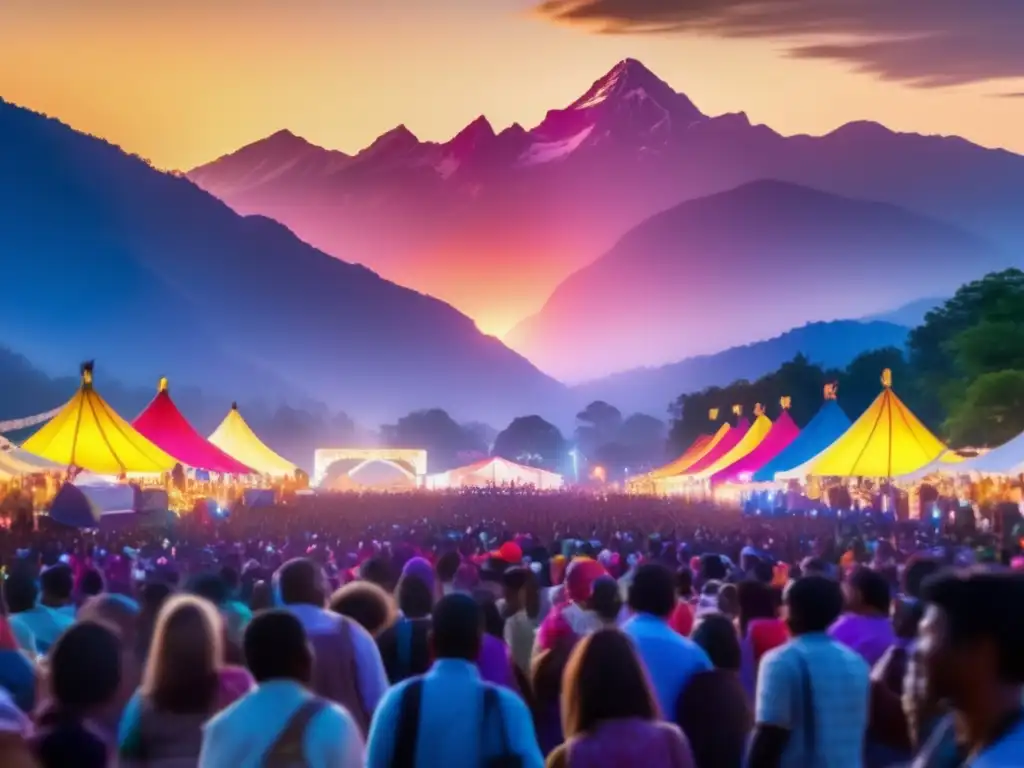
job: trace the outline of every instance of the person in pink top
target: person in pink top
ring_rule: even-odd
[[[693,573],[690,568],[683,566],[676,571],[676,587],[678,598],[677,604],[669,620],[669,625],[682,636],[689,637],[693,629],[695,617],[694,609],[691,603],[693,599]]]
[[[586,605],[591,596],[594,582],[607,573],[603,566],[595,560],[585,557],[578,557],[571,561],[566,571],[564,594],[568,601],[553,608],[541,624],[537,634],[535,653],[555,647],[555,639],[569,634],[579,638],[603,626],[602,619]]]
[[[572,653],[565,671],[562,699],[563,730],[566,740],[547,757],[546,768],[615,768],[626,765],[647,768],[694,768],[694,760],[688,740],[677,725],[660,721],[661,714],[645,672],[628,637],[617,629],[606,628],[582,638]]]

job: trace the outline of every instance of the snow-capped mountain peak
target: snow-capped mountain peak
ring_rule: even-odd
[[[539,141],[547,144],[570,141],[588,129],[586,142],[602,141],[609,138],[641,146],[659,145],[670,133],[681,131],[704,117],[686,96],[678,93],[635,59],[624,59],[598,80],[581,96],[564,109],[550,111],[540,125],[532,132]]]
[[[637,60],[628,58],[615,65],[606,75],[594,82],[589,90],[567,108],[573,110],[588,110],[624,101],[638,102],[648,98],[667,111],[675,113],[687,112],[691,118],[699,118],[701,114],[688,98],[675,92],[672,88]]]

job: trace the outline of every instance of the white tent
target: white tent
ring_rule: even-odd
[[[426,476],[425,487],[432,489],[440,489],[512,484],[535,487],[539,490],[556,490],[563,487],[565,481],[561,475],[543,469],[521,465],[500,457],[492,457],[467,466],[432,475]]]
[[[956,462],[950,462],[946,456],[942,457],[912,474],[906,479],[918,479],[934,475],[957,476],[980,475],[1016,476],[1024,474],[1024,432],[1001,446],[973,457]]]
[[[0,435],[0,478],[18,477],[38,473],[42,473],[62,469],[60,465],[25,451],[15,446]]]

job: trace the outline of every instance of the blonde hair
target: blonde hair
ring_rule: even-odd
[[[158,614],[140,690],[142,696],[158,709],[184,713],[212,710],[219,683],[219,674],[224,662],[223,620],[214,606],[205,599],[189,595],[178,595],[168,599]]]

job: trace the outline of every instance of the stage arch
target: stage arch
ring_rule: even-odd
[[[325,448],[316,450],[314,454],[314,468],[313,487],[320,487],[330,466],[340,461],[352,461],[359,462],[354,466],[359,467],[375,462],[387,463],[407,474],[411,472],[418,486],[427,471],[427,451],[422,449],[351,449]]]

